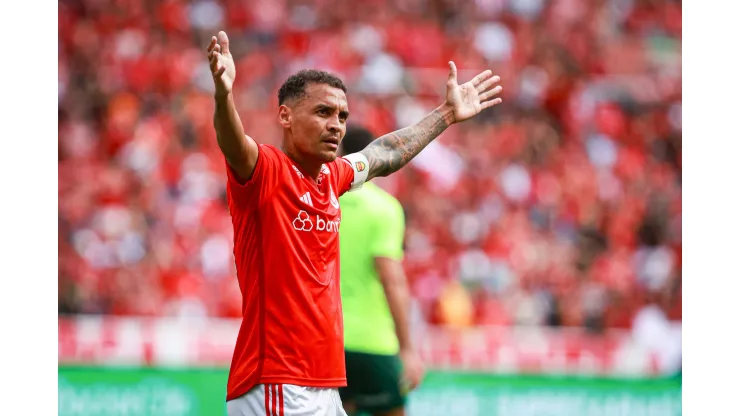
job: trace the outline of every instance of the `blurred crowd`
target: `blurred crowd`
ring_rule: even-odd
[[[504,103],[470,121],[450,128],[409,166],[377,183],[398,197],[406,210],[407,226],[405,266],[419,316],[431,324],[583,326],[596,332],[610,327],[629,328],[638,312],[649,306],[671,320],[681,320],[681,2],[669,0],[365,0],[344,2],[324,0],[59,0],[59,313],[240,317],[241,301],[234,271],[231,222],[225,202],[225,172],[212,125],[212,83],[205,52],[210,37],[222,29],[228,32],[237,67],[235,100],[248,134],[263,143],[280,144],[281,132],[276,119],[277,90],[288,75],[306,66],[328,70],[342,77],[349,89],[350,123],[363,124],[379,135],[412,124],[442,101],[449,59],[456,62],[461,83],[487,67],[502,77]]]

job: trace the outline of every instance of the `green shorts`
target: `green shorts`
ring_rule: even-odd
[[[397,355],[380,355],[345,351],[347,387],[338,389],[343,402],[350,401],[355,403],[358,411],[370,413],[383,412],[405,406],[406,398],[401,386],[402,368],[401,361]]]

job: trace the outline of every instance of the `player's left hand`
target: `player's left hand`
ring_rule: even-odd
[[[403,381],[408,391],[414,390],[421,382],[424,376],[425,370],[422,360],[416,352],[412,351],[402,351],[400,352],[400,356],[403,367]]]
[[[484,109],[492,107],[502,102],[502,98],[495,98],[502,91],[502,86],[493,86],[500,81],[500,76],[494,76],[491,70],[486,70],[462,85],[458,85],[457,78],[457,70],[453,61],[449,62],[450,71],[447,83],[446,98],[445,106],[449,108],[454,117],[452,122],[456,123],[464,121],[478,114]]]

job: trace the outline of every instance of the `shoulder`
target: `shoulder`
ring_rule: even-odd
[[[385,218],[389,217],[404,218],[404,212],[403,207],[396,197],[375,184],[371,182],[366,184],[359,192],[365,192],[368,204],[373,211]]]
[[[342,157],[338,157],[330,162],[324,164],[324,166],[328,168],[332,173],[336,175],[343,171],[352,169],[351,163]]]
[[[272,145],[266,144],[257,144],[258,151],[257,166],[254,171],[259,171],[265,168],[271,169],[277,166],[284,165],[288,159],[286,155],[278,148]]]
[[[259,153],[258,164],[260,159],[264,159],[266,165],[272,166],[273,173],[275,173],[277,178],[279,178],[291,169],[291,165],[295,170],[295,163],[279,148],[275,146],[267,144],[259,144]]]
[[[374,184],[369,184],[371,185],[370,189],[375,195],[375,196],[380,203],[394,210],[404,210],[401,204],[397,198],[382,188]]]
[[[352,203],[353,206],[357,205],[365,207],[373,198],[372,192],[368,190],[366,186],[364,186],[351,192],[346,192],[339,198],[340,202]]]
[[[261,154],[267,157],[277,159],[282,161],[287,160],[287,156],[278,148],[272,145],[268,144],[259,144],[258,147]]]

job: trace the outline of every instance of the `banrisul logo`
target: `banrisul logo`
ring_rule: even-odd
[[[306,211],[300,210],[297,216],[292,223],[295,230],[307,232],[314,231],[338,233],[340,222],[339,220],[333,221],[323,218],[318,215],[310,216]]]
[[[298,214],[297,218],[293,220],[293,226],[296,230],[303,231],[311,231],[314,227],[309,215],[305,211],[301,210]]]

